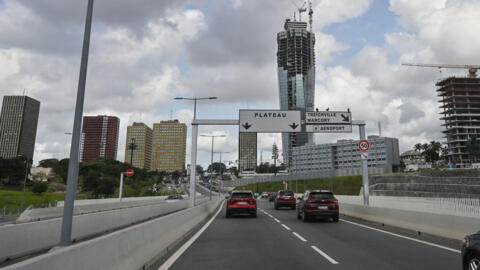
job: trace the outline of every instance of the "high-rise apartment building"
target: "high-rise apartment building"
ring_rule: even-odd
[[[291,21],[287,19],[284,25],[284,31],[277,33],[277,43],[278,47],[277,56],[278,78],[279,83],[280,109],[285,110],[301,110],[302,120],[304,120],[306,111],[313,111],[314,107],[315,66],[314,55],[314,51],[315,37],[313,33],[307,30],[307,23],[299,21]],[[282,141],[284,157],[285,162],[288,167],[292,160],[291,155],[293,147],[304,145],[308,143],[313,143],[313,134],[302,132],[297,133],[282,133]]]
[[[119,125],[120,121],[119,118],[114,116],[99,115],[97,116],[83,116],[80,156],[80,161],[85,162],[90,162],[94,161],[98,158],[116,159],[117,155],[119,132]]]
[[[257,159],[257,133],[251,132],[240,132],[239,135],[239,172],[246,171],[256,171]]]
[[[151,164],[151,170],[170,172],[178,171],[183,172],[185,168],[186,142],[186,138],[187,128],[185,124],[181,123],[177,120],[171,120],[167,121],[162,121],[159,123],[154,123],[153,128],[152,153]]]
[[[125,150],[125,162],[131,164],[135,167],[150,170],[151,157],[152,141],[152,129],[143,123],[138,123],[134,122],[133,125],[127,127],[127,132]],[[133,150],[131,145],[133,141]]]
[[[450,77],[440,81],[436,84],[438,88],[437,93],[440,98],[441,108],[443,108],[442,116],[440,119],[446,121],[443,125],[446,129],[442,132],[445,134],[448,154],[447,154],[449,163],[454,164],[459,168],[463,168],[470,167],[473,162],[472,157],[467,148],[467,142],[471,139],[480,137],[480,78],[472,77]]]
[[[0,119],[0,157],[5,158],[14,158],[21,155],[29,159],[33,159],[34,150],[37,126],[40,106],[40,102],[27,96],[4,96],[3,101]]]

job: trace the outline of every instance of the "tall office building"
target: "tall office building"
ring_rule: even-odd
[[[240,132],[239,135],[239,172],[246,171],[256,171],[257,159],[257,133],[251,132]]]
[[[116,159],[117,155],[119,132],[119,125],[120,121],[119,118],[114,116],[99,115],[97,116],[85,116],[83,117],[80,157],[80,161],[85,162],[90,162],[94,161],[98,158]]]
[[[442,132],[445,134],[448,152],[447,156],[450,164],[454,164],[460,168],[470,167],[474,160],[468,151],[467,146],[467,142],[471,139],[480,137],[480,78],[476,78],[474,75],[469,77],[450,77],[442,80],[437,83],[437,93],[440,98],[441,108],[443,108],[442,116],[440,119],[446,121],[443,125],[446,129]]]
[[[138,123],[134,122],[133,125],[127,127],[127,132],[125,150],[125,162],[131,164],[135,167],[150,170],[151,153],[152,145],[152,129],[143,123]],[[132,146],[131,148],[132,141],[134,146],[132,150]]]
[[[287,19],[284,25],[285,30],[278,33],[277,38],[278,49],[277,54],[278,73],[280,104],[280,109],[285,110],[301,110],[302,120],[305,120],[305,111],[313,111],[314,107],[315,64],[314,57],[314,51],[315,37],[313,33],[307,30],[307,23],[299,21],[291,21]],[[313,134],[309,133],[302,132],[298,133],[282,133],[282,143],[285,163],[289,166],[292,161],[292,147],[301,146],[309,143],[313,143]]]
[[[0,120],[0,157],[5,158],[14,158],[21,155],[29,159],[33,159],[34,150],[37,126],[40,106],[40,102],[27,96],[4,96]]]
[[[185,168],[186,142],[186,138],[187,128],[185,124],[181,123],[177,120],[171,120],[167,121],[162,121],[159,123],[154,123],[153,128],[152,153],[151,164],[151,170],[170,172],[178,171],[183,172]]]

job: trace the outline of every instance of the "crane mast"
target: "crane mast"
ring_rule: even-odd
[[[461,69],[468,69],[469,74],[468,75],[469,78],[476,78],[476,72],[480,69],[480,65],[462,65],[442,64],[431,64],[413,63],[402,63],[402,65],[407,66],[429,67],[430,67],[442,69],[442,68]]]

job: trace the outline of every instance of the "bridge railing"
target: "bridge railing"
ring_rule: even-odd
[[[375,207],[389,208],[393,209],[413,211],[456,216],[460,216],[476,218],[480,218],[480,198],[448,198],[426,197],[405,197],[383,196],[370,196],[370,206]],[[363,205],[363,197],[361,196],[336,195],[340,203],[343,203],[359,205]]]

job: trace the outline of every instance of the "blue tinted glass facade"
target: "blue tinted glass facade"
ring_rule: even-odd
[[[303,121],[305,116],[305,111],[313,111],[314,105],[314,79],[315,70],[313,49],[315,41],[314,36],[311,32],[307,31],[307,23],[287,20],[284,25],[285,31],[282,31],[277,34],[277,42],[278,48],[277,55],[278,73],[280,109],[285,110],[300,110]],[[301,132],[299,133],[286,133],[282,134],[282,143],[285,162],[288,166],[291,162],[292,147],[304,145],[308,143],[313,143],[313,134],[309,133]],[[304,126],[301,130],[305,130]]]

